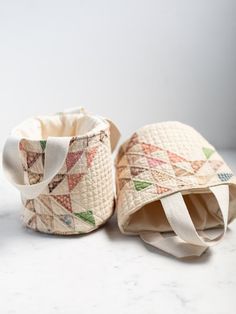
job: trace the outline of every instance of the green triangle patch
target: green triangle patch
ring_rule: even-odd
[[[74,213],[75,216],[81,219],[86,222],[90,223],[91,225],[95,226],[95,221],[92,211],[88,210],[88,211],[76,213]]]
[[[211,148],[204,147],[202,148],[204,155],[205,153],[205,155],[208,160],[211,156],[215,151],[215,150]]]
[[[134,184],[136,190],[139,191],[144,189],[153,184],[151,182],[143,181],[133,180]]]
[[[45,150],[46,144],[46,140],[40,140],[40,144],[43,151]]]

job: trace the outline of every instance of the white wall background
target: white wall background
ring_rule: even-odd
[[[115,1],[67,0],[27,0],[0,0],[0,108],[1,112],[0,135],[0,148],[11,127],[30,115],[51,113],[68,107],[86,104],[90,111],[113,118],[121,128],[124,138],[137,128],[147,123],[165,120],[179,120],[193,125],[218,147],[225,148],[236,148],[236,0],[230,0],[119,0]]]

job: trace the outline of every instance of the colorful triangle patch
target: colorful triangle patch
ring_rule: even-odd
[[[87,152],[87,163],[88,167],[91,167],[92,163],[97,151],[98,147],[97,146],[92,148],[88,151]]]
[[[74,215],[79,218],[86,222],[87,222],[92,225],[95,226],[95,220],[93,214],[93,212],[89,210],[89,211],[82,212],[76,213],[74,211]]]
[[[119,179],[118,183],[119,187],[119,190],[123,190],[122,189],[125,185],[125,184],[130,182],[132,180],[127,178],[121,178],[123,179]]]
[[[208,161],[212,168],[215,172],[223,165],[223,162],[219,160],[210,160]]]
[[[227,181],[233,177],[233,174],[231,173],[219,173],[218,175],[219,179],[223,182]]]
[[[139,167],[130,167],[130,171],[132,176],[136,176],[147,170],[147,169]]]
[[[133,181],[136,191],[140,191],[150,186],[151,185],[153,184],[151,182],[143,181],[133,180]]]
[[[50,193],[62,182],[65,176],[64,174],[57,174],[49,184],[48,183],[49,193]]]
[[[193,175],[192,173],[182,168],[178,167],[174,165],[173,164],[173,168],[175,172],[175,175],[178,177],[185,176],[189,176]]]
[[[163,172],[158,171],[156,170],[152,170],[151,172],[152,176],[155,180],[155,181],[159,182],[160,181],[166,181],[172,179],[170,176]]]
[[[41,153],[29,152],[27,152],[27,166],[28,168],[32,167],[32,166],[41,155]]]
[[[43,176],[42,174],[35,173],[28,170],[28,177],[30,185],[32,185],[38,183],[42,180]]]
[[[69,194],[64,194],[66,195],[52,195],[53,198],[61,205],[69,211],[72,212],[72,208],[70,196]]]
[[[141,145],[142,147],[143,152],[148,155],[149,154],[150,154],[158,150],[162,150],[160,148],[151,144],[142,143]]]
[[[162,186],[158,186],[157,184],[156,188],[157,194],[163,194],[169,191],[172,191],[170,189]]]
[[[166,162],[161,160],[161,159],[149,157],[147,157],[148,163],[151,169],[152,168],[156,168],[157,166],[161,166],[162,164],[166,164]]]
[[[206,161],[202,160],[196,160],[191,162],[192,169],[193,169],[195,173],[197,173],[199,169],[203,166]]]
[[[71,171],[70,170],[76,163],[77,162],[78,162],[81,157],[83,153],[83,151],[78,151],[76,152],[69,152],[67,155],[66,161],[67,171]]]
[[[215,150],[211,148],[203,147],[202,149],[204,154],[207,159],[209,159],[215,151]]]
[[[175,163],[179,162],[186,161],[186,159],[172,152],[168,151],[167,151],[169,159],[171,162],[171,163]]]
[[[44,151],[46,147],[46,140],[40,140],[40,145],[42,149],[42,151]]]
[[[135,133],[130,139],[128,143],[126,148],[126,152],[131,149],[134,145],[139,143],[138,137],[139,136]]]
[[[84,175],[84,173],[80,173],[76,174],[72,174],[67,176],[68,180],[69,191],[71,192],[79,182],[80,182]]]

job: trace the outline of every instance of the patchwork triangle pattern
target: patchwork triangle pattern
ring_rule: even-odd
[[[159,194],[163,194],[170,191],[172,190],[170,189],[169,188],[157,185],[156,188],[156,193]]]
[[[41,153],[29,152],[27,152],[27,166],[29,170],[32,166],[41,155]]]
[[[131,181],[131,179],[129,178],[122,178],[121,180],[120,178],[118,182],[119,188],[121,191],[125,185]]]
[[[169,159],[171,163],[175,163],[179,162],[186,161],[186,159],[180,156],[175,153],[168,151],[167,151]]]
[[[131,138],[128,143],[126,148],[126,152],[130,150],[133,146],[139,143],[138,135],[135,133]]]
[[[66,161],[67,171],[71,171],[69,170],[78,162],[81,157],[83,153],[83,151],[78,151],[76,152],[69,152],[67,155]]]
[[[147,169],[139,167],[133,167],[135,166],[131,167],[130,166],[130,171],[132,176],[134,176],[134,177],[139,175],[140,174],[145,171],[147,171]]]
[[[214,149],[206,147],[203,147],[202,149],[204,154],[207,159],[209,159],[215,151]]]
[[[152,183],[150,182],[145,181],[133,180],[133,181],[136,191],[140,191],[147,188],[148,187],[152,185]]]
[[[232,179],[233,174],[231,173],[219,173],[218,175],[219,179],[223,182],[228,181],[231,177]]]
[[[70,196],[69,194],[64,194],[66,195],[52,195],[52,196],[59,204],[70,212],[72,212],[72,208]]]
[[[217,176],[221,182],[228,181],[233,176],[232,173],[217,173],[221,168],[223,164],[222,160],[214,159],[213,157],[215,150],[210,147],[204,147],[200,148],[203,154],[203,158],[198,160],[188,160],[184,157],[176,153],[158,146],[140,141],[137,134],[134,134],[130,141],[128,143],[124,154],[123,150],[123,160],[125,157],[126,161],[122,163],[122,172],[119,168],[119,160],[117,165],[118,169],[118,178],[120,174],[130,176],[130,177],[117,179],[120,191],[124,187],[126,183],[132,181],[135,190],[139,192],[150,190],[150,193],[154,191],[153,187],[150,189],[148,188],[155,185],[157,194],[162,194],[169,193],[177,187],[192,186],[197,184],[202,185],[207,185],[207,183]],[[130,173],[124,171],[125,167],[130,169]],[[164,182],[166,186],[162,186],[163,181]]]
[[[44,151],[46,147],[46,140],[40,140],[40,145],[42,149],[42,151]]]
[[[93,212],[90,210],[83,212],[74,212],[74,215],[79,218],[88,223],[94,226],[95,226],[95,219],[93,215]]]
[[[34,184],[38,183],[42,180],[43,176],[44,175],[36,173],[29,171],[28,172],[28,176],[29,182],[31,185]]]
[[[98,148],[98,146],[94,146],[96,147],[93,147],[87,151],[87,163],[88,167],[91,167],[93,160],[97,152]]]
[[[62,182],[65,177],[65,174],[57,174],[49,184],[48,183],[49,193],[50,193]]]
[[[151,169],[152,168],[156,168],[156,167],[166,163],[166,162],[162,160],[157,158],[147,157],[146,157],[148,161],[148,163]]]
[[[76,174],[71,174],[67,175],[69,190],[71,192],[79,182],[80,182],[84,175],[84,173],[78,173]]]
[[[108,219],[107,215],[113,211],[113,187],[107,179],[107,175],[110,175],[110,149],[109,130],[107,129],[90,136],[76,137],[71,138],[66,159],[59,172],[48,184],[41,194],[34,199],[30,200],[23,200],[25,211],[25,223],[30,227],[44,232],[68,234],[88,232],[92,231],[103,222],[103,219]],[[27,184],[36,184],[42,181],[44,173],[44,158],[47,145],[47,140],[39,140],[32,143],[24,139],[18,144],[21,151],[21,160]],[[123,174],[125,179],[118,182],[118,186],[122,186],[131,181],[130,177],[130,169],[120,168],[127,171]],[[102,208],[101,216],[96,221],[95,210],[97,211]],[[137,175],[143,171],[134,167],[131,172]],[[95,198],[98,194],[104,201],[97,204]],[[130,146],[134,145],[137,139],[134,135],[133,140]],[[89,191],[89,186],[94,186],[94,190]],[[98,168],[94,171],[90,171],[93,166]],[[98,175],[97,178],[93,178],[95,171]],[[92,210],[85,210],[91,206]],[[101,180],[101,186],[98,185]],[[91,193],[86,197],[88,192]],[[96,158],[99,153],[99,158]],[[106,193],[107,199],[104,196]]]
[[[148,155],[152,154],[152,153],[157,151],[162,149],[158,147],[151,144],[142,143],[141,145],[142,145],[143,152]]]

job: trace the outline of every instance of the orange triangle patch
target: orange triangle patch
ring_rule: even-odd
[[[167,151],[169,159],[171,162],[171,163],[175,163],[179,162],[186,161],[186,159],[172,152],[168,151]]]
[[[142,145],[143,152],[148,155],[149,154],[150,154],[158,150],[162,150],[160,148],[151,144],[142,143],[141,145]]]
[[[163,172],[158,171],[156,170],[152,170],[151,173],[153,177],[155,180],[156,181],[166,181],[172,179],[170,176]]]
[[[169,191],[170,191],[170,189],[162,186],[158,186],[157,184],[156,189],[157,194],[163,194]]]
[[[123,179],[119,179],[118,184],[119,186],[119,190],[123,190],[122,189],[125,185],[125,184],[130,182],[132,180],[130,179],[126,178],[128,179],[125,178]]]
[[[174,165],[173,164],[173,168],[175,172],[175,174],[177,177],[186,176],[191,176],[194,174],[182,168],[178,167]]]
[[[192,161],[191,163],[192,169],[193,169],[195,173],[204,165],[206,161],[202,160],[195,160],[197,161]]]

